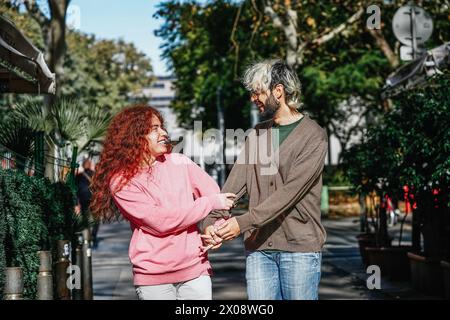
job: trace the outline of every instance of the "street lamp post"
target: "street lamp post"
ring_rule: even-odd
[[[219,184],[221,188],[222,188],[225,182],[225,148],[224,146],[226,145],[225,140],[225,133],[224,114],[221,102],[221,98],[222,88],[220,84],[217,89],[217,116],[219,129],[221,136],[220,150],[221,156],[221,163],[217,166],[219,166]]]

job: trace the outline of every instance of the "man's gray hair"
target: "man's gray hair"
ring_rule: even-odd
[[[243,83],[246,89],[251,92],[265,92],[268,90],[272,90],[275,86],[279,84],[283,85],[286,99],[286,102],[291,109],[295,110],[301,107],[300,99],[301,93],[301,84],[297,75],[291,67],[286,64],[286,62],[280,59],[274,59],[272,60],[266,60],[252,64],[246,70],[243,77]]]

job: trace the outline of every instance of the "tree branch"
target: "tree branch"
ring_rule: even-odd
[[[48,27],[50,24],[50,19],[47,18],[39,8],[35,0],[26,0],[23,2],[30,16],[36,21],[43,27]]]
[[[312,41],[312,44],[315,45],[319,46],[329,41],[335,37],[337,35],[342,32],[350,25],[354,23],[360,19],[364,12],[364,8],[360,8],[359,10],[343,23],[338,26],[329,32],[317,38]]]
[[[231,43],[232,41],[233,46],[235,49],[235,54],[234,73],[234,77],[237,78],[237,72],[239,56],[239,43],[236,41],[235,36],[236,31],[239,19],[242,11],[243,4],[242,2],[238,9],[235,19],[233,27],[230,38]]]
[[[388,60],[392,68],[396,68],[399,64],[399,60],[397,56],[393,51],[382,33],[381,30],[369,29],[369,32],[371,35],[375,40],[376,44],[386,57]]]
[[[258,30],[264,16],[265,15],[261,12],[259,10],[255,2],[255,0],[252,0],[252,5],[256,12],[257,12],[258,18],[254,28],[253,28],[251,36],[249,43],[249,48],[251,48],[257,31]]]

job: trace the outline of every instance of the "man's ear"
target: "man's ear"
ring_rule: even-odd
[[[275,97],[278,99],[280,99],[284,94],[284,86],[281,84],[277,84],[274,89],[275,93]]]

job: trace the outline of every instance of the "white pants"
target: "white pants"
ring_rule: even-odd
[[[212,300],[212,288],[211,279],[209,275],[204,275],[188,281],[169,284],[142,286],[136,286],[136,290],[139,300]]]

